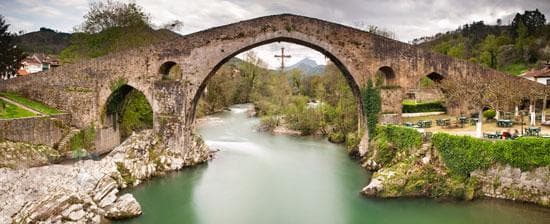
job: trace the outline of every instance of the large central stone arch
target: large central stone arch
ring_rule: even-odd
[[[359,122],[358,126],[361,127],[364,120],[362,110],[362,102],[361,98],[360,87],[355,77],[348,69],[344,63],[334,54],[328,51],[326,47],[334,47],[326,42],[321,41],[317,41],[314,43],[308,41],[312,40],[297,39],[298,37],[281,36],[275,37],[270,36],[254,39],[252,43],[242,42],[238,45],[235,45],[236,51],[231,51],[234,49],[224,49],[224,52],[228,52],[226,57],[224,53],[219,55],[223,57],[211,70],[204,78],[198,88],[191,102],[191,109],[187,115],[186,124],[189,125],[193,125],[195,117],[196,107],[205,88],[208,82],[215,74],[219,68],[232,58],[241,53],[254,48],[264,45],[276,42],[285,42],[292,43],[308,47],[321,53],[331,60],[344,76],[348,82],[348,84],[354,95],[358,106],[357,110],[358,114]]]
[[[384,72],[386,78],[391,79],[392,88],[382,89],[382,113],[387,114],[395,114],[399,118],[404,93],[415,87],[421,78],[433,73],[439,74],[443,77],[485,75],[522,82],[528,81],[477,65],[470,62],[423,50],[415,46],[342,25],[308,17],[285,14],[257,18],[210,29],[179,37],[167,42],[116,53],[55,68],[45,72],[0,82],[0,91],[12,91],[61,109],[71,114],[71,125],[81,128],[95,124],[100,131],[102,113],[108,98],[116,86],[122,83],[132,86],[142,92],[152,106],[154,117],[154,130],[161,135],[169,148],[184,155],[189,164],[199,162],[202,149],[195,144],[198,140],[193,133],[196,103],[208,80],[220,66],[236,54],[260,45],[278,41],[292,42],[312,48],[326,55],[339,67],[348,81],[361,106],[359,90],[369,79],[373,79],[378,71]]]

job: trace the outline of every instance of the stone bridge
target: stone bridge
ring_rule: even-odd
[[[404,93],[417,86],[418,81],[426,76],[436,80],[447,76],[496,75],[509,79],[508,75],[473,64],[469,62],[426,51],[414,46],[343,25],[301,16],[284,14],[258,18],[218,27],[179,37],[168,42],[116,53],[98,58],[65,65],[45,72],[1,82],[0,91],[13,91],[69,112],[72,116],[71,125],[82,128],[93,124],[97,131],[96,149],[108,149],[120,143],[120,139],[105,117],[105,107],[110,95],[123,84],[143,92],[154,110],[154,129],[163,136],[170,147],[183,153],[190,158],[197,154],[193,136],[195,113],[195,108],[207,82],[225,62],[240,53],[258,46],[274,42],[284,41],[307,46],[324,54],[338,66],[348,81],[359,103],[358,111],[361,116],[361,103],[359,89],[380,70],[385,76],[386,82],[399,88],[389,88],[383,91],[383,112],[400,114]],[[177,64],[180,75],[174,77],[167,72]]]

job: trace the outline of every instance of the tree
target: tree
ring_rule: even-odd
[[[537,9],[533,11],[525,11],[524,14],[517,13],[514,18],[511,24],[511,31],[515,38],[519,36],[518,29],[520,25],[524,25],[527,29],[528,35],[532,35],[540,33],[544,28],[546,21],[544,14],[543,14]]]
[[[85,16],[84,15],[85,20],[79,27],[75,28],[78,31],[89,33],[97,33],[115,27],[149,26],[150,26],[150,18],[137,3],[124,3],[113,0],[106,0],[104,1],[95,1],[90,3],[89,10]]]
[[[496,68],[497,66],[497,53],[499,48],[499,44],[497,38],[494,34],[493,36],[492,34],[487,36],[484,40],[481,45],[482,55],[482,62],[492,68]]]
[[[7,31],[10,25],[5,23],[4,17],[0,15],[0,49],[2,49],[0,52],[0,78],[5,79],[9,78],[16,74],[17,71],[20,67],[21,62],[24,57],[24,55],[21,49],[17,47],[15,39],[17,35]]]
[[[367,33],[368,32],[381,36],[391,39],[395,39],[395,33],[387,29],[378,27],[379,26],[369,25],[367,29]]]
[[[492,81],[498,78],[488,74],[474,74],[476,75],[456,76],[451,76],[444,79],[440,82],[440,86],[447,98],[448,104],[460,104],[474,108],[478,111],[478,122],[476,125],[476,136],[482,138],[482,127],[483,109],[487,106],[491,105],[498,97],[496,93],[498,93],[502,87],[498,86],[498,83]]]
[[[250,102],[250,95],[253,90],[254,85],[257,77],[263,70],[262,68],[266,67],[264,62],[252,51],[249,51],[245,56],[245,63],[241,63],[239,67],[241,71],[241,75],[245,78],[246,81],[242,83],[242,91],[244,91],[242,97],[243,97],[242,102]]]

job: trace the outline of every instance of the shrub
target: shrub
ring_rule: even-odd
[[[463,176],[468,176],[470,172],[480,168],[483,169],[489,167],[493,160],[492,155],[485,149],[488,149],[491,142],[467,136],[456,136],[444,133],[437,133],[432,136],[432,143],[441,154],[444,162],[449,169],[454,173]]]
[[[328,137],[328,140],[333,143],[343,143],[345,140],[345,136],[342,132],[338,131],[334,132],[331,132]]]
[[[277,127],[279,123],[279,118],[278,120],[277,116],[262,116],[260,120],[261,125],[261,129],[268,131],[272,131],[273,130]]]
[[[510,165],[524,170],[528,170],[538,167],[550,165],[550,139],[538,138],[520,138],[515,140],[491,141],[479,139],[467,136],[458,136],[442,133],[436,133],[432,138],[433,145],[441,153],[443,160],[449,169],[454,173],[463,176],[468,176],[469,173],[477,169],[485,169],[497,162]]]
[[[376,151],[376,156],[374,159],[379,163],[383,165],[389,164],[393,159],[396,153],[401,151],[405,151],[421,147],[422,141],[422,137],[420,133],[414,129],[391,125],[386,126],[378,126],[377,129],[376,134],[371,143],[371,146],[374,151]]]
[[[377,126],[376,137],[382,137],[386,138],[400,151],[412,149],[421,147],[422,142],[422,136],[416,129],[392,125],[388,125],[386,126]]]
[[[493,119],[496,115],[496,111],[493,109],[489,109],[483,112],[483,117],[485,117],[487,119]]]
[[[402,112],[405,113],[412,113],[433,112],[445,112],[446,108],[439,101],[431,102],[426,102],[416,103],[413,101],[404,101],[403,104]]]
[[[82,150],[86,150],[91,151],[93,150],[95,146],[95,142],[96,132],[94,125],[93,124],[88,127],[82,130],[71,138],[69,141],[70,149],[73,153],[74,156],[78,157],[82,155],[86,156]]]
[[[352,132],[347,134],[345,140],[348,153],[359,150],[358,149],[359,145],[362,136],[356,132]]]

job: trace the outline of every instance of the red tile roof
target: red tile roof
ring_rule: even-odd
[[[537,78],[544,77],[550,77],[550,65],[547,64],[545,67],[545,68],[538,70],[531,70],[520,75],[522,77],[528,78],[529,77]]]
[[[23,76],[30,74],[29,72],[24,69],[19,69],[17,72],[18,75]]]

